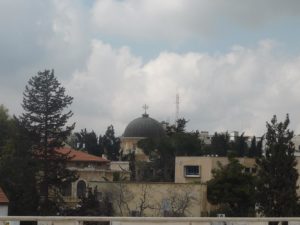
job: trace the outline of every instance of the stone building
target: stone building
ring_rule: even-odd
[[[189,156],[180,156],[175,158],[175,183],[194,183],[196,182],[201,183],[205,183],[214,177],[212,175],[212,170],[217,169],[220,162],[223,166],[229,163],[228,157],[223,157]],[[236,159],[245,167],[245,173],[256,173],[256,167],[255,158],[241,157]]]
[[[59,149],[58,151],[63,154],[68,154],[71,158],[67,163],[67,167],[68,169],[77,171],[78,176],[78,180],[74,182],[68,184],[62,191],[65,201],[71,205],[75,205],[83,195],[86,195],[87,191],[90,186],[91,182],[108,181],[113,181],[116,174],[122,174],[122,178],[129,179],[130,175],[129,166],[128,162],[112,162],[108,160],[101,157],[96,156],[80,151],[78,151],[68,147],[64,147]]]

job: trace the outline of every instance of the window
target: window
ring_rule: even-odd
[[[82,198],[82,197],[86,196],[86,184],[83,180],[79,180],[81,181],[78,181],[77,186],[77,196],[78,198]]]
[[[191,165],[187,165],[189,166],[184,166],[184,170],[186,178],[187,177],[200,177],[200,171],[199,166]]]
[[[246,173],[250,173],[250,169],[252,168],[246,167],[244,169],[245,174]]]

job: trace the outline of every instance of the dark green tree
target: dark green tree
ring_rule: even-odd
[[[138,147],[142,149],[146,155],[150,157],[150,165],[144,166],[148,171],[151,170],[155,171],[154,176],[150,178],[146,178],[147,180],[158,181],[174,181],[175,156],[198,156],[203,154],[202,149],[202,141],[197,137],[199,136],[198,132],[189,132],[185,131],[186,127],[187,120],[183,119],[179,119],[176,125],[167,125],[166,131],[166,135],[160,138],[155,138],[143,139],[138,142]]]
[[[219,205],[219,211],[226,214],[226,216],[254,216],[255,208],[255,181],[253,176],[248,173],[244,173],[244,167],[240,164],[238,160],[230,157],[229,160],[229,164],[224,166],[219,163],[219,168],[213,171],[213,178],[207,184],[207,198],[210,203]]]
[[[212,137],[211,141],[211,145],[209,147],[209,151],[208,149],[207,153],[210,154],[221,156],[227,156],[229,149],[229,136],[228,132],[224,133],[218,133],[216,132]]]
[[[186,126],[188,122],[189,121],[184,118],[179,118],[176,122],[176,124],[170,125],[169,123],[165,123],[166,127],[166,134],[169,136],[174,135],[172,134],[185,133],[186,129]]]
[[[36,160],[33,159],[31,149],[34,137],[28,132],[18,120],[17,118],[11,119],[12,125],[10,130],[9,128],[9,136],[7,140],[3,151],[0,158],[0,184],[7,194],[10,201],[9,204],[9,215],[36,215],[38,204],[38,202],[36,175],[38,171]]]
[[[65,110],[72,102],[73,98],[65,94],[65,89],[58,81],[54,75],[54,71],[45,70],[44,72],[40,72],[31,78],[25,88],[23,102],[22,106],[25,111],[20,118],[27,130],[35,135],[35,140],[33,148],[34,157],[39,163],[40,172],[36,174],[38,181],[38,194],[40,195],[39,212],[42,215],[52,215],[56,214],[60,206],[63,202],[60,193],[61,188],[67,183],[76,180],[76,175],[74,171],[71,171],[66,168],[66,163],[70,158],[68,154],[62,154],[57,150],[63,146],[65,141],[73,129],[75,125],[66,126],[68,120],[72,115],[71,111],[65,112]],[[53,197],[50,198],[50,192]]]
[[[120,153],[121,161],[129,161],[129,171],[131,172],[130,175],[130,179],[131,181],[135,181],[136,179],[136,163],[135,152],[133,151],[125,155],[123,155],[123,152]]]
[[[235,139],[234,140],[230,142],[230,149],[231,153],[239,157],[245,157],[248,151],[248,146],[246,140],[246,136],[245,138],[244,133],[243,133],[239,136],[235,137]]]
[[[265,154],[257,160],[258,168],[259,168],[257,178],[258,176],[257,191],[257,200],[259,212],[268,217],[287,217],[296,215],[298,197],[296,191],[298,187],[297,186],[298,173],[296,169],[297,162],[294,155],[295,149],[292,139],[294,135],[288,128],[290,122],[288,114],[284,122],[278,122],[276,116],[273,116],[272,120],[266,124],[267,128],[267,132],[265,135],[266,143]]]
[[[99,194],[97,190],[97,188],[95,188],[93,192],[90,188],[88,191],[87,196],[84,196],[80,199],[79,206],[76,213],[77,216],[112,216],[113,214],[113,207],[111,202],[108,197],[104,192],[102,197],[101,195],[101,199],[99,199]]]
[[[262,139],[258,141],[257,141],[255,136],[254,135],[251,141],[251,145],[248,151],[247,156],[252,158],[256,157],[255,158],[259,157],[258,158],[262,156]]]
[[[115,137],[115,133],[114,130],[113,125],[110,125],[107,129],[105,135],[99,137],[99,141],[100,147],[104,149],[104,152],[109,160],[115,161],[119,160],[120,154],[120,139],[117,137]]]
[[[251,140],[251,144],[249,149],[247,153],[247,156],[251,158],[255,157],[256,155],[257,145],[256,138],[254,135],[253,138]]]
[[[10,134],[11,126],[12,121],[8,113],[8,109],[7,109],[2,105],[0,105],[0,152],[1,154],[6,144]]]
[[[86,129],[82,129],[80,132],[76,132],[75,134],[77,143],[76,149],[85,151],[92,155],[101,156],[103,153],[103,151],[101,151],[101,148],[98,143],[98,138],[95,132],[93,131],[89,132],[88,133]]]

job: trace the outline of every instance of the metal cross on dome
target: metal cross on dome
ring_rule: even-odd
[[[150,107],[148,105],[144,104],[142,108],[145,110],[145,114],[147,114],[147,109]]]

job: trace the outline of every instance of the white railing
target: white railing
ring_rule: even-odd
[[[300,217],[283,217],[279,218],[261,217],[249,217],[245,218],[231,217],[170,217],[65,217],[57,216],[53,217],[35,216],[0,216],[0,223],[5,225],[12,224],[19,224],[19,221],[36,221],[38,225],[79,225],[85,222],[107,222],[113,225],[149,225],[156,224],[160,225],[164,224],[185,225],[266,225],[270,222],[288,222],[289,225],[300,225]]]

